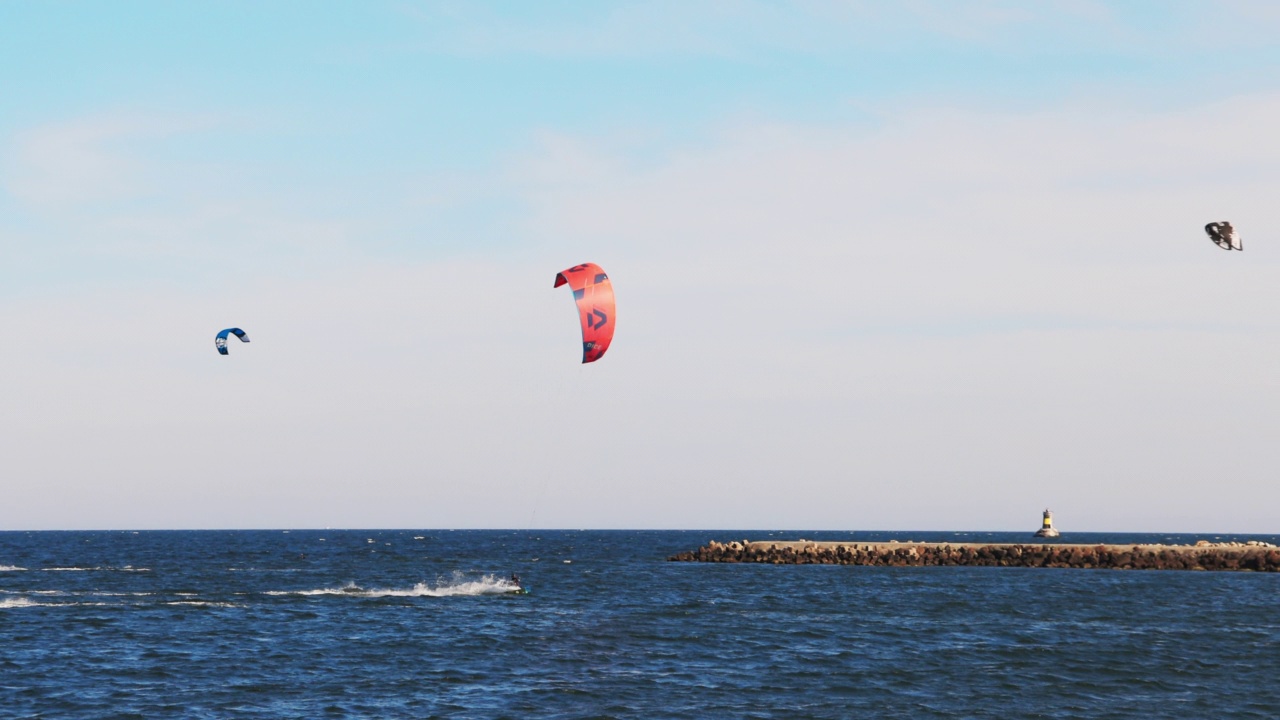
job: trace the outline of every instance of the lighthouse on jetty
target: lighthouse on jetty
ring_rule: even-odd
[[[1034,535],[1034,537],[1043,537],[1050,538],[1057,537],[1061,534],[1053,525],[1053,514],[1050,510],[1045,509],[1043,515],[1042,526]]]

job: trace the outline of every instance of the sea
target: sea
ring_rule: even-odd
[[[770,531],[255,530],[251,531],[0,532],[0,718],[986,718],[1280,718],[1280,574],[959,567],[902,568],[683,563],[666,558],[714,540],[772,539],[1026,542],[1030,533]],[[1280,536],[1065,534],[1059,541],[1128,543],[1258,539],[1280,544]],[[513,572],[529,594],[514,594]]]

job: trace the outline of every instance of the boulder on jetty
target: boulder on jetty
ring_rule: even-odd
[[[908,566],[965,566],[1164,570],[1224,570],[1280,572],[1280,548],[1261,541],[1218,543],[1199,542],[1194,545],[993,544],[950,543],[766,541],[756,542],[744,540],[723,544],[714,540],[699,549],[670,556],[669,561],[786,564],[826,564],[903,567]]]

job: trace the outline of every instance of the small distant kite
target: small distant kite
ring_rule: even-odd
[[[614,335],[615,317],[615,300],[611,282],[606,274],[598,265],[587,263],[572,267],[557,274],[554,288],[567,284],[571,287],[580,315],[583,343],[583,364],[598,361],[606,352]]]
[[[218,333],[215,339],[215,344],[218,351],[221,355],[229,355],[227,345],[229,335],[234,335],[242,341],[246,343],[251,341],[245,332],[239,328],[229,328],[223,330]]]
[[[1213,242],[1221,248],[1225,250],[1243,250],[1241,239],[1229,221],[1208,223],[1205,227],[1205,231]]]

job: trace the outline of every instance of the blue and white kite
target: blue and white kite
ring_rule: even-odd
[[[233,334],[243,342],[248,343],[250,340],[245,332],[239,328],[228,328],[219,332],[216,337],[215,342],[218,352],[222,355],[228,355],[227,343],[229,335]]]

